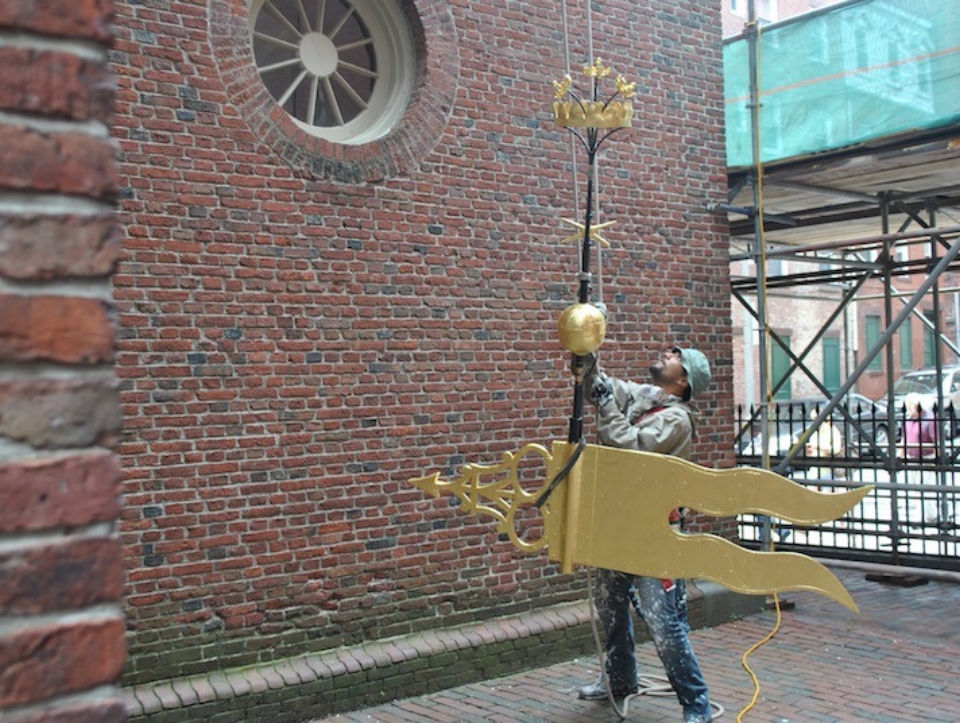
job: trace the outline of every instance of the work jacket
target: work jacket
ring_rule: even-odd
[[[687,460],[691,459],[697,414],[678,397],[665,393],[660,387],[650,384],[640,384],[608,377],[613,391],[612,397],[597,409],[597,430],[601,443],[613,447],[671,455]]]

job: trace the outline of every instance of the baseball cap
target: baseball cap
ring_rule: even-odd
[[[697,396],[708,388],[711,382],[711,372],[709,362],[703,353],[696,349],[690,348],[678,348],[681,358],[681,363],[687,375],[687,381],[690,386],[691,396]]]

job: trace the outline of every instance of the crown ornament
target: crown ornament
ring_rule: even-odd
[[[553,81],[555,96],[553,105],[555,121],[559,127],[610,129],[631,127],[634,110],[632,103],[628,102],[635,94],[636,84],[627,81],[621,74],[614,79],[616,90],[607,100],[600,100],[598,84],[600,80],[608,77],[612,72],[612,68],[604,64],[601,58],[597,58],[593,64],[583,67],[584,74],[591,79],[593,100],[583,100],[572,91],[573,81],[569,74],[559,81]]]

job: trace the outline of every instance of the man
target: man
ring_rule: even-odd
[[[632,594],[639,598],[639,610],[649,630],[663,666],[683,708],[685,723],[706,723],[713,720],[707,687],[688,638],[686,620],[679,610],[683,603],[676,582],[599,569],[597,575],[595,602],[606,636],[606,676],[580,690],[580,699],[603,700],[608,698],[607,683],[615,698],[622,698],[638,692],[638,677],[635,640],[630,609]],[[601,443],[614,447],[672,455],[689,460],[695,435],[696,414],[686,403],[708,388],[711,380],[710,364],[700,350],[674,347],[650,367],[651,384],[640,384],[609,377],[602,372],[590,374],[585,383],[591,386],[590,396],[597,409],[597,430]],[[670,516],[672,522],[679,521],[679,510]]]

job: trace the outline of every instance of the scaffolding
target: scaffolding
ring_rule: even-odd
[[[761,29],[751,0],[745,33],[725,46],[729,194],[726,206],[731,228],[731,260],[756,271],[732,277],[732,294],[759,329],[759,404],[741,420],[737,433],[738,449],[758,426],[763,437],[758,462],[781,473],[791,468],[807,441],[826,421],[837,418],[857,429],[858,420],[842,402],[879,358],[885,374],[885,406],[894,418],[894,384],[897,366],[893,341],[905,320],[916,318],[932,334],[933,365],[939,378],[947,360],[960,360],[960,310],[953,310],[958,329],[953,339],[943,327],[943,310],[950,293],[956,308],[960,295],[949,275],[960,272],[960,91],[960,16],[951,0],[852,0]],[[790,448],[770,458],[770,411],[777,392],[794,373],[802,374],[826,401]],[[806,360],[835,322],[856,319],[856,305],[867,300],[882,301],[882,329],[878,337],[858,345],[859,325],[844,329],[845,376],[831,389]],[[805,346],[797,353],[772,329],[773,303],[789,295],[809,294],[812,289],[828,289],[835,302]],[[870,456],[870,465],[886,474],[894,498],[905,467],[898,460],[896,436],[891,432],[881,453]],[[894,506],[890,523],[891,562],[898,565],[902,539]],[[774,380],[769,370],[772,350],[788,357],[789,367]],[[955,519],[941,521],[936,534],[956,533]],[[950,405],[938,384],[936,404],[941,413]],[[775,261],[789,261],[790,273],[771,272]],[[941,460],[956,457],[943,447]]]

